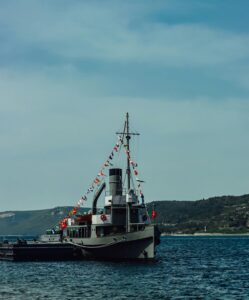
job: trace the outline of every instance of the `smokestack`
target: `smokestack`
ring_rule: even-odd
[[[112,168],[114,169],[109,169],[109,183],[110,195],[114,196],[118,195],[122,195],[122,169],[118,168]]]

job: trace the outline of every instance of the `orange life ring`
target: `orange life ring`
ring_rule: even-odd
[[[107,220],[107,218],[105,214],[102,214],[100,217],[103,222]]]

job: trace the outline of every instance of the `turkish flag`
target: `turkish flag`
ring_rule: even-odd
[[[152,212],[152,219],[155,219],[157,217],[157,213],[154,209]]]

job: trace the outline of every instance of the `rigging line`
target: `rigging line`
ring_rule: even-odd
[[[123,144],[121,141],[120,144],[117,154],[118,157],[117,158],[118,162],[122,161],[120,160],[122,159],[120,153],[121,155],[121,151]]]
[[[122,188],[125,189],[126,180],[127,176],[126,172],[124,178],[122,185]]]
[[[122,144],[124,141],[124,137],[126,128],[127,120],[125,120],[125,122],[122,136]]]
[[[103,178],[101,178],[100,181],[100,183],[105,179]],[[64,219],[67,218],[71,211],[70,211],[67,216],[64,217]],[[121,142],[121,141],[118,141],[118,142],[120,145],[120,147],[122,143]],[[95,184],[97,185],[92,188],[94,189],[99,185]],[[79,204],[79,206],[84,204],[82,203],[83,204]],[[103,170],[103,167],[100,169]],[[108,159],[107,158],[107,160],[108,160]],[[75,207],[75,206],[74,205],[74,207]]]
[[[120,138],[121,138],[119,142],[120,142],[120,146],[118,150],[118,164],[121,160],[120,155],[122,146],[124,146],[124,139],[126,127],[126,119],[125,121],[124,128],[122,132],[117,132],[115,133],[121,135]]]
[[[136,161],[138,164],[139,166],[139,144],[140,136],[138,136],[135,140],[135,142],[133,144],[133,153],[134,157],[133,157]]]
[[[133,176],[131,176],[131,180],[132,184],[134,190],[136,191],[137,188],[136,188],[133,178]]]
[[[130,178],[132,178],[132,182],[134,186],[134,189],[138,191],[140,195],[143,195],[142,186],[141,188],[141,183],[139,183],[140,185],[140,187],[138,187],[138,183],[136,187],[135,186],[133,181],[133,177]],[[131,157],[130,152],[125,154],[127,155],[127,156],[131,161]]]

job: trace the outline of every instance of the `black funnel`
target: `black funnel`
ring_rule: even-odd
[[[109,169],[109,185],[110,195],[114,196],[118,195],[122,195],[122,169],[118,168],[111,168],[113,169]]]

